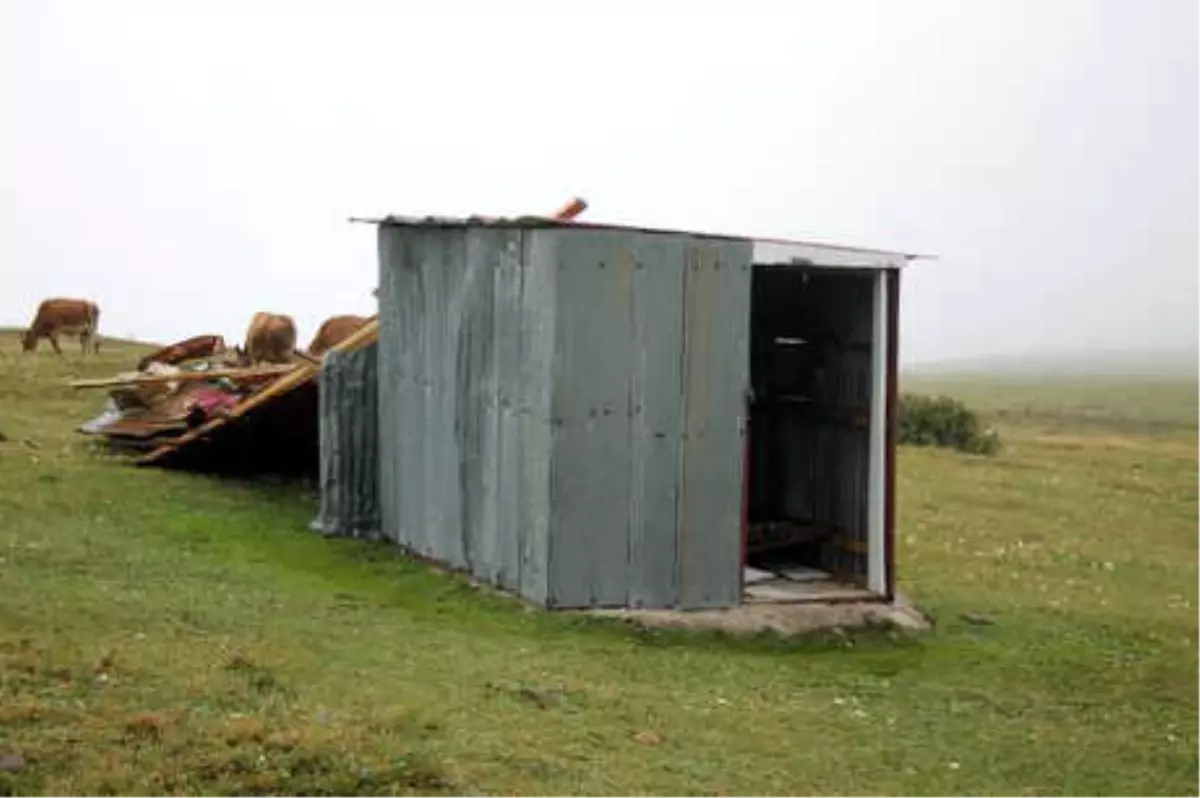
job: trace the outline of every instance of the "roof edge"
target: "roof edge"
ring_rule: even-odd
[[[388,215],[380,218],[348,217],[350,223],[374,224],[378,226],[452,228],[487,227],[508,228],[573,228],[629,231],[665,235],[690,235],[716,239],[809,247],[882,256],[901,257],[907,261],[922,260],[937,260],[936,255],[839,244],[809,240],[734,234],[574,220],[566,220],[543,216],[527,215],[516,217],[494,217],[476,216],[464,217]]]

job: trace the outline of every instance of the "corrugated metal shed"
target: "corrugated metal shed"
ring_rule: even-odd
[[[739,523],[741,492],[740,459],[715,455],[739,449],[746,377],[747,315],[737,311],[748,302],[751,245],[747,242],[602,229],[387,224],[380,227],[381,275],[381,497],[383,532],[396,542],[549,606],[720,606],[738,602],[740,588]]]
[[[323,494],[330,493],[318,524],[327,529],[367,529],[376,494],[380,535],[418,553],[550,607],[720,607],[741,602],[747,513],[771,504],[770,513],[832,531],[821,545],[825,568],[870,576],[873,591],[889,591],[891,515],[890,427],[894,344],[880,324],[894,324],[898,269],[913,256],[897,252],[559,221],[538,217],[506,220],[390,217],[379,221],[378,454],[365,441],[371,422],[367,357],[327,360],[322,382]],[[794,409],[772,414],[755,402],[751,369],[752,305],[770,305],[769,265],[838,274],[821,293],[837,344],[823,360],[821,383],[801,398],[825,412],[819,423]],[[782,445],[765,454],[746,445],[749,414]],[[785,475],[782,489],[764,499],[753,479],[773,472]],[[377,455],[377,494],[368,482]],[[361,417],[348,425],[340,417],[350,412]]]

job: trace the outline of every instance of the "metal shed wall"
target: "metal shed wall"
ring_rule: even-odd
[[[324,358],[319,378],[320,510],[311,528],[326,535],[373,539],[380,538],[380,516],[378,500],[379,462],[378,439],[378,394],[377,343],[349,352],[331,351]]]
[[[750,242],[624,230],[384,224],[380,228],[380,479],[383,534],[410,549],[549,606],[727,606],[740,601],[743,414],[748,372]]]
[[[532,266],[555,269],[557,303],[552,404],[553,429],[549,604],[562,607],[614,606],[683,607],[729,606],[740,601],[741,565],[742,427],[748,371],[750,243],[616,230],[553,230],[536,234],[543,243]]]
[[[544,604],[546,591],[550,441],[549,408],[554,313],[552,271],[526,268],[527,233],[514,228],[448,228],[380,226],[380,476],[383,535],[416,552]]]

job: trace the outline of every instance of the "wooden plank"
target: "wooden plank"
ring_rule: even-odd
[[[155,384],[212,380],[222,378],[234,380],[276,376],[290,372],[297,366],[290,364],[282,364],[252,368],[226,369],[215,369],[207,371],[185,371],[174,374],[163,374],[133,377],[116,377],[97,379],[74,380],[69,385],[74,388],[92,388],[115,387],[130,385]]]

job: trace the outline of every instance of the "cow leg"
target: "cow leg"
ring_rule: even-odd
[[[51,334],[46,337],[48,337],[55,352],[60,356],[63,354],[58,342],[56,334]]]
[[[90,336],[86,331],[79,334],[79,340],[81,347],[81,354],[85,357],[88,353],[90,340]]]

